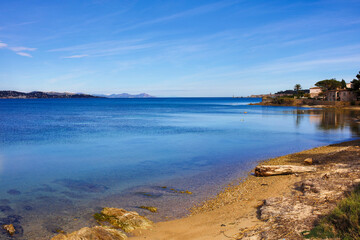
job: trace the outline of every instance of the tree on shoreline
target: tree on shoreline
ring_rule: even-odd
[[[341,87],[342,89],[346,89],[347,87],[346,88],[346,83],[344,79],[342,79],[341,83]]]
[[[342,85],[340,81],[338,81],[334,78],[330,79],[326,79],[321,81],[319,81],[314,85],[320,87],[324,90],[326,91],[327,90],[334,90],[342,87]]]
[[[301,91],[302,88],[300,84],[296,84],[294,87],[294,91],[296,91],[296,94],[297,98],[298,98],[303,95],[303,91]]]
[[[294,91],[296,91],[298,93],[302,88],[300,84],[296,84],[294,87]]]
[[[352,85],[352,89],[357,90],[359,90],[360,86],[360,70],[359,72],[356,76],[356,79],[354,79],[351,81]]]

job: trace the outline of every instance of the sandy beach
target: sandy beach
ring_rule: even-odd
[[[157,240],[170,239],[205,239],[259,239],[265,235],[265,239],[275,239],[271,237],[288,237],[285,239],[302,239],[299,231],[310,230],[315,221],[330,211],[347,191],[351,191],[357,180],[360,156],[360,140],[347,142],[315,148],[308,150],[267,160],[262,163],[268,165],[304,165],[304,159],[309,158],[313,159],[317,168],[316,172],[296,175],[282,175],[266,177],[256,177],[249,173],[246,179],[239,179],[239,183],[228,186],[214,198],[208,200],[200,205],[193,208],[189,216],[176,220],[156,223],[151,230],[137,230],[130,239],[134,240],[147,239]],[[307,216],[305,211],[301,211],[301,205],[298,215],[304,214],[304,218],[279,218],[275,222],[262,219],[261,212],[265,200],[274,198],[303,199],[303,207],[309,199],[309,195],[313,199],[317,198],[318,203],[325,196],[326,200],[317,208],[316,203],[310,211],[311,217]],[[321,189],[318,196],[314,193],[308,194],[298,185],[309,179],[314,182],[327,180],[321,185],[327,190]],[[284,220],[302,226],[298,228],[292,228],[290,224],[280,222]],[[284,215],[294,213],[290,210],[279,213]],[[289,200],[289,204],[297,205],[298,200],[293,203]],[[271,231],[272,226],[277,226],[277,230]],[[320,195],[331,192],[330,196]],[[338,179],[342,180],[340,189]],[[282,205],[277,206],[281,210]]]

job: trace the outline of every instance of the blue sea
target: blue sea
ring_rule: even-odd
[[[120,207],[138,212],[154,220],[169,219],[185,215],[189,207],[215,194],[230,181],[244,176],[261,160],[307,149],[353,139],[359,136],[359,125],[353,121],[359,114],[355,111],[342,111],[289,107],[277,107],[250,105],[261,100],[251,98],[151,98],[143,99],[0,99],[0,224],[14,223],[19,231],[14,237],[20,239],[47,239],[61,230],[70,232],[82,227],[96,224],[91,216],[103,207]],[[139,208],[142,204],[159,207],[159,213],[151,213]],[[192,195],[175,192],[189,190]],[[6,235],[0,232],[0,239],[6,239]]]

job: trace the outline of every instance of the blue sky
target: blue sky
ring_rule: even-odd
[[[220,1],[130,0],[126,1],[116,0],[54,0],[50,1],[36,0],[0,0],[0,90],[36,91],[61,91],[110,94],[123,92],[136,93],[144,92],[157,96],[246,96],[252,94],[267,93],[285,89],[290,89],[298,82],[305,88],[311,87],[317,81],[328,78],[344,79],[349,83],[360,69],[360,1],[343,0],[311,1],[256,1],[226,0]]]

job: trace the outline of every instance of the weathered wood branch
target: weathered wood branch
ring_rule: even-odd
[[[299,173],[311,172],[316,171],[316,167],[311,167],[305,166],[307,167],[302,166],[284,165],[260,165],[255,168],[255,176],[266,176],[281,175],[285,175]]]

